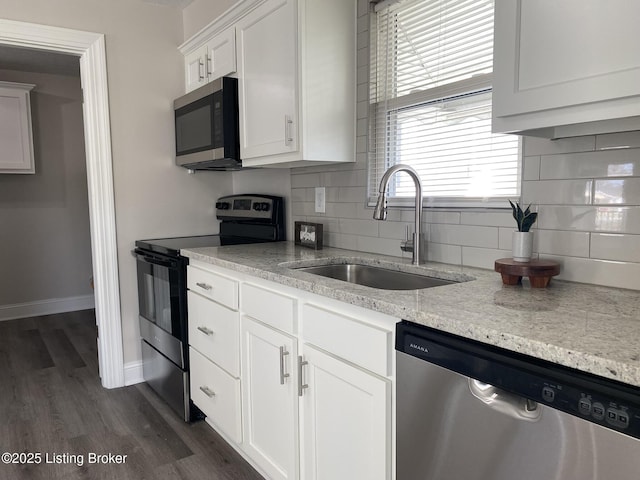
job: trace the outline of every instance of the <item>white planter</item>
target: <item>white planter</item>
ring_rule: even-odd
[[[531,260],[533,247],[533,232],[524,232],[514,231],[512,235],[512,252],[513,260],[517,262],[528,262]]]

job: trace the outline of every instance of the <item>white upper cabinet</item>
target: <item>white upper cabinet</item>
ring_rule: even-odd
[[[295,0],[268,0],[241,20],[237,26],[238,52],[239,97],[240,111],[241,157],[246,166],[245,160],[298,151],[297,75],[295,10]]]
[[[493,131],[498,132],[525,133],[553,138],[557,137],[637,129],[640,125],[640,51],[637,47],[640,43],[640,29],[636,26],[640,15],[640,2],[617,0],[606,2],[591,0],[496,0],[495,15],[493,102]]]
[[[185,54],[185,88],[186,92],[193,90],[205,84],[214,79],[227,75],[236,71],[235,29],[230,27],[212,37],[203,44]]]
[[[19,174],[35,174],[35,168],[33,148],[32,120],[30,102],[30,92],[36,85],[0,81],[0,146],[0,174],[6,173]]]
[[[341,0],[268,0],[237,23],[237,33],[241,148],[241,157],[245,166],[272,166],[291,167],[326,162],[355,162],[356,85],[356,2]]]
[[[245,0],[238,3],[179,48],[185,57],[186,90],[190,91],[213,78],[235,71],[239,87],[240,150],[244,166],[294,167],[333,162],[355,162],[357,35],[357,2],[353,0]],[[235,31],[235,44],[231,46],[230,31]],[[229,52],[233,52],[233,59],[228,59]]]

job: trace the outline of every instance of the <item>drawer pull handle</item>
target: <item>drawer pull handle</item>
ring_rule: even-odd
[[[201,326],[198,326],[197,329],[203,333],[208,336],[212,336],[214,333],[214,331],[205,327]]]
[[[208,284],[201,282],[197,282],[196,285],[201,288],[207,291],[208,291],[212,290],[212,286]]]
[[[217,395],[212,390],[205,386],[200,386],[199,389],[206,395],[210,398],[212,398]]]
[[[304,389],[308,388],[308,384],[304,384],[303,373],[303,366],[308,365],[308,361],[304,361],[302,356],[298,356],[298,394],[301,398],[302,395],[303,397]]]
[[[280,384],[283,385],[285,384],[285,379],[291,376],[289,373],[285,373],[285,361],[284,357],[290,354],[289,353],[289,352],[285,350],[285,347],[281,346],[280,348],[279,346],[280,356]]]

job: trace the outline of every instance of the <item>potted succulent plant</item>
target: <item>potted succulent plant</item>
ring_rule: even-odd
[[[512,233],[512,251],[513,259],[517,262],[526,262],[531,261],[533,245],[533,233],[530,229],[537,219],[537,212],[531,212],[531,204],[523,211],[518,202],[513,203],[509,200],[513,212],[513,216],[516,221],[518,229]]]

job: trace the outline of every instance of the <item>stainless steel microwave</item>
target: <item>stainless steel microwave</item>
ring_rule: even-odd
[[[192,170],[239,170],[242,166],[240,158],[238,109],[238,80],[230,77],[220,77],[174,101],[175,127],[176,164]]]

